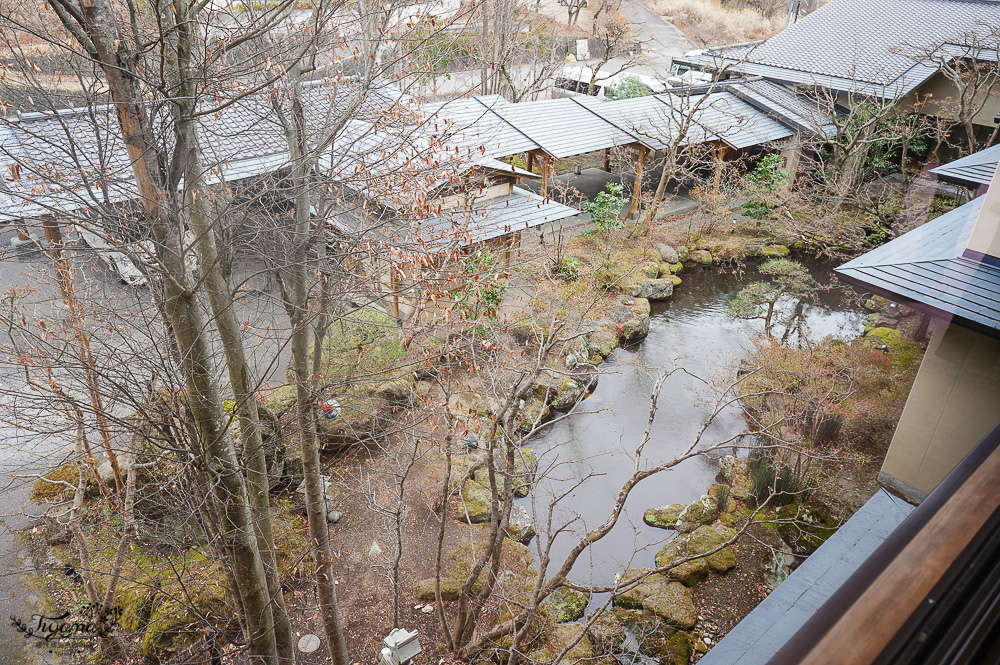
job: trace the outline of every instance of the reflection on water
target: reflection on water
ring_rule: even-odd
[[[670,301],[654,305],[649,335],[639,346],[615,351],[601,367],[603,373],[596,391],[581,406],[583,412],[557,424],[530,443],[541,457],[540,469],[551,467],[548,478],[541,479],[531,497],[522,501],[529,510],[533,501],[539,531],[544,533],[549,498],[568,491],[553,517],[555,528],[575,519],[570,529],[556,538],[551,549],[552,560],[557,567],[582,533],[605,522],[623,483],[635,469],[634,452],[646,429],[650,407],[650,394],[660,373],[681,366],[687,372],[675,371],[664,383],[640,469],[678,457],[691,445],[716,403],[712,386],[722,386],[735,375],[735,366],[763,327],[759,321],[737,321],[726,315],[726,303],[746,284],[761,277],[752,270],[739,274],[717,270],[700,270],[682,275],[684,281]],[[641,522],[644,509],[676,502],[689,503],[707,491],[719,469],[714,461],[697,456],[638,484],[631,493],[621,518],[611,533],[582,556],[574,568],[572,580],[582,583],[607,584],[626,567],[650,567],[661,544],[674,533],[650,527]],[[828,335],[856,336],[861,333],[864,316],[851,292],[837,284],[828,268],[817,266],[810,269],[819,283],[832,288],[820,292],[816,302],[804,307],[804,328],[812,339]],[[701,437],[703,446],[721,442],[744,430],[744,424],[738,408],[723,408]]]

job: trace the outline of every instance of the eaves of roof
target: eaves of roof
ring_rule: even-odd
[[[908,233],[837,268],[835,272],[842,281],[957,324],[993,338],[1000,339],[1000,267],[989,259],[983,260],[965,255],[966,246],[984,200],[980,197]]]
[[[989,185],[1000,161],[1000,145],[995,145],[970,155],[934,168],[930,171],[941,180],[969,187],[976,189],[983,185]]]

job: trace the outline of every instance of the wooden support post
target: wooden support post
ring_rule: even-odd
[[[543,198],[548,198],[548,182],[551,170],[552,160],[547,156],[541,157],[542,178],[540,190],[540,193]]]
[[[395,318],[398,322],[400,319],[400,315],[399,294],[398,294],[396,277],[393,263],[390,260],[390,288],[392,292],[393,309]]]
[[[603,168],[606,172],[610,172],[610,148],[605,148],[603,152]]]
[[[529,151],[527,154],[527,171],[532,172],[533,174],[534,162],[534,153]]]
[[[648,150],[645,146],[640,146],[636,163],[636,176],[633,191],[631,204],[629,210],[629,216],[635,214],[638,210],[641,193],[642,180],[644,173],[644,165]]]
[[[723,145],[719,147],[719,149],[713,183],[713,193],[718,194],[721,184],[721,177],[724,161],[728,150],[727,146]]]

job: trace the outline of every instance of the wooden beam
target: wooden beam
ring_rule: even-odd
[[[603,152],[603,168],[606,172],[610,172],[610,148],[605,148]]]
[[[540,189],[540,193],[543,198],[548,198],[548,183],[552,164],[552,160],[547,156],[542,156],[541,161],[542,179]]]
[[[527,166],[526,170],[533,173],[534,163],[534,153],[530,151],[527,154]]]
[[[629,216],[635,214],[638,210],[641,193],[641,188],[644,171],[644,165],[648,150],[645,146],[638,147],[638,156],[636,162],[636,176],[633,189],[632,200],[629,211]]]

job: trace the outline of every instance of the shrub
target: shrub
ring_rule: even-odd
[[[805,500],[808,496],[805,479],[794,471],[791,466],[778,461],[774,450],[756,449],[751,451],[747,461],[751,477],[752,494],[759,504],[769,500],[769,506],[778,507]]]
[[[597,194],[593,201],[583,202],[584,209],[591,214],[594,225],[600,230],[605,232],[622,229],[625,222],[618,217],[622,208],[629,199],[623,195],[623,187],[620,183],[607,182],[604,191]]]
[[[643,97],[652,94],[652,90],[637,77],[630,75],[623,75],[612,85],[608,87],[605,93],[607,99],[614,100]]]
[[[769,219],[774,205],[770,202],[771,196],[786,179],[786,175],[782,169],[784,159],[778,154],[769,154],[760,159],[751,173],[745,176],[751,196],[742,206],[745,215],[758,220]]]
[[[558,277],[566,281],[574,281],[579,277],[582,271],[582,264],[579,258],[573,257],[564,257],[559,263],[556,270]]]

